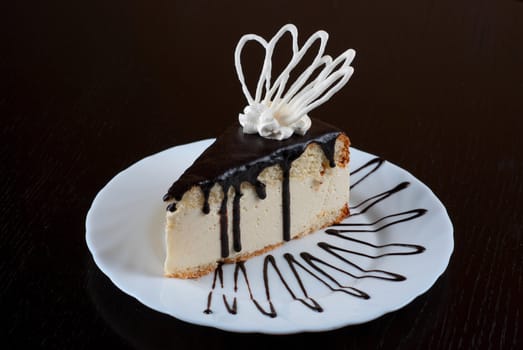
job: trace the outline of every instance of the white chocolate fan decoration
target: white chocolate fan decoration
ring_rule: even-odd
[[[323,55],[329,34],[321,30],[315,33],[299,49],[297,40],[298,35],[297,28],[290,23],[281,28],[269,42],[257,35],[253,34],[244,35],[237,44],[235,51],[235,65],[242,89],[248,103],[243,112],[239,114],[239,121],[243,128],[243,132],[250,134],[259,133],[262,137],[279,140],[287,139],[295,133],[303,135],[307,132],[311,125],[311,120],[307,114],[313,109],[324,103],[347,83],[354,70],[350,65],[355,55],[355,51],[350,48],[333,60],[330,55]],[[265,50],[265,57],[255,92],[254,99],[246,85],[241,62],[241,53],[247,41],[257,41]],[[292,55],[291,60],[271,85],[272,56],[277,43],[287,31],[292,37]],[[292,71],[300,62],[310,48],[319,39],[319,49],[310,66],[301,73],[287,90],[285,90]],[[310,80],[313,73],[322,68],[314,79]]]

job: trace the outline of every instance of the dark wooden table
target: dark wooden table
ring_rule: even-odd
[[[318,339],[330,348],[412,349],[521,349],[523,345],[522,273],[523,268],[523,2],[514,0],[466,0],[334,1],[255,2],[157,1],[91,1],[19,1],[0,4],[0,162],[1,166],[0,197],[0,288],[1,338],[10,348],[186,348],[197,347],[218,348],[304,344]],[[311,114],[347,130],[355,147],[379,155],[407,169],[434,190],[448,210],[454,225],[455,249],[448,268],[431,289],[404,308],[368,323],[323,333],[297,334],[288,337],[230,333],[189,324],[150,310],[115,287],[96,266],[85,244],[85,216],[96,193],[118,172],[146,156],[178,144],[216,136],[225,126],[234,122],[245,103],[233,65],[233,51],[238,38],[246,32],[271,37],[280,26],[288,22],[297,24],[303,39],[321,28],[331,33],[326,52],[336,55],[349,46],[356,49],[355,74],[349,84],[329,102]]]

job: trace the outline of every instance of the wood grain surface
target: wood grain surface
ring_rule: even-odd
[[[284,1],[90,1],[4,1],[0,6],[0,170],[0,289],[1,331],[9,349],[26,348],[94,349],[99,348],[249,348],[249,344],[302,346],[317,340],[334,349],[523,349],[523,237],[523,2],[514,0]],[[356,49],[355,74],[344,90],[310,114],[343,128],[351,138],[353,146],[378,155],[408,170],[431,188],[447,208],[454,225],[455,250],[446,271],[433,287],[407,306],[371,322],[329,332],[278,336],[230,333],[189,324],[150,310],[115,287],[95,265],[85,243],[85,217],[95,195],[115,174],[144,157],[175,145],[215,136],[235,120],[245,103],[233,64],[233,50],[240,36],[248,32],[270,37],[285,23],[297,24],[302,40],[321,28],[331,34],[326,52],[336,55],[350,47]]]

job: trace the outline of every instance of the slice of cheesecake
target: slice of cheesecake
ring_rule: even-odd
[[[163,271],[167,277],[195,278],[213,271],[220,262],[234,262],[264,253],[290,240],[339,222],[349,214],[348,204],[349,196],[349,138],[340,130],[318,120],[313,120],[311,129],[304,136],[294,135],[282,142],[244,133],[239,125],[228,128],[183,174],[170,188],[164,198],[168,203],[166,219],[166,257]]]

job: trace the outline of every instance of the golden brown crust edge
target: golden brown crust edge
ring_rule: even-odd
[[[348,136],[344,133],[341,133],[337,138],[337,140],[342,142],[343,143],[343,147],[341,151],[341,154],[340,159],[337,160],[337,166],[342,168],[346,167],[350,160],[350,149],[349,151],[350,144],[350,140]]]

